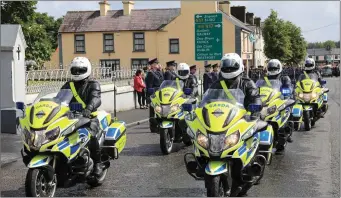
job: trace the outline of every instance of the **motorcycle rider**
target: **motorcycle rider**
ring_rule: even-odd
[[[305,62],[305,65],[303,74],[300,75],[298,81],[300,81],[309,78],[311,79],[319,82],[322,88],[322,86],[321,81],[322,83],[322,77],[319,71],[316,70],[315,61],[311,58],[307,58]],[[321,107],[323,112],[325,112],[327,111],[327,107],[326,104],[322,104],[324,105]],[[324,116],[324,114],[319,115],[323,118]]]
[[[221,66],[220,70],[219,79],[212,84],[211,87],[213,89],[223,89],[222,85],[221,85],[220,81],[225,81],[228,89],[236,89],[238,88],[242,90],[245,96],[244,103],[244,107],[248,110],[249,105],[252,104],[262,105],[261,99],[259,94],[259,90],[255,84],[250,78],[242,76],[244,69],[243,61],[238,54],[234,53],[227,53],[222,57],[221,62]],[[251,117],[255,118],[260,116],[260,112],[254,112]]]
[[[194,79],[191,77],[190,72],[190,68],[188,64],[186,63],[180,63],[178,67],[177,74],[177,78],[178,78],[183,81],[184,85],[184,89],[187,88],[191,88],[192,91],[191,96],[194,97],[195,97],[196,92],[195,94],[194,88],[196,87],[196,83]]]
[[[317,80],[320,84],[322,80],[322,77],[319,71],[316,70],[315,61],[311,58],[307,58],[305,61],[304,72],[299,77],[299,81],[300,81],[307,78],[308,77],[313,80]]]
[[[281,62],[277,59],[272,59],[268,62],[267,67],[267,75],[266,77],[270,80],[280,80],[281,84],[282,82],[282,87],[286,87],[290,88],[291,92],[292,93],[293,91],[291,80],[289,76],[284,74],[285,75],[282,75],[283,67]],[[288,135],[287,141],[291,143],[292,142],[293,142],[291,134],[289,137]],[[290,95],[294,96],[294,94],[292,94]]]
[[[63,85],[61,89],[71,89],[74,96],[71,102],[77,102],[81,104],[83,108],[82,113],[83,117],[91,118],[91,113],[97,111],[97,109],[101,104],[101,89],[100,84],[96,81],[88,79],[91,73],[91,64],[87,57],[75,57],[72,61],[70,66],[71,80],[67,82]],[[100,148],[99,143],[96,136],[100,129],[98,119],[91,119],[89,126],[91,135],[91,138],[89,144],[90,153],[95,165],[94,166],[93,175],[100,176],[103,170],[101,164],[101,152]]]

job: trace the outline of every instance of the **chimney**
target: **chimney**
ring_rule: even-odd
[[[219,4],[219,10],[220,10],[226,14],[230,16],[231,16],[230,2],[228,1],[220,1]]]
[[[130,15],[132,10],[133,8],[134,10],[134,1],[122,1],[124,10],[124,15]]]
[[[254,14],[252,13],[247,12],[246,15],[246,22],[251,25],[254,25]]]
[[[231,7],[231,14],[236,18],[241,21],[241,22],[246,23],[246,7],[244,6],[233,6],[235,7]]]
[[[262,26],[261,25],[261,18],[260,17],[256,17],[255,19],[254,17],[254,24],[258,27]]]
[[[107,0],[103,0],[105,1],[99,3],[100,5],[100,16],[106,16],[107,13],[110,8],[110,4],[106,2],[108,1]]]

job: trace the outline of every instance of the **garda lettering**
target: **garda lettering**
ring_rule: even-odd
[[[227,104],[225,103],[219,103],[217,104],[211,104],[210,103],[209,108],[216,107],[227,108],[231,107]]]
[[[43,108],[44,107],[52,109],[54,107],[52,105],[46,104],[42,104],[36,107],[38,109],[39,108]]]

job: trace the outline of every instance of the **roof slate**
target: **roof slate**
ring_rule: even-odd
[[[70,11],[65,15],[64,20],[62,24],[59,29],[59,32],[67,33],[68,32],[99,32],[122,31],[141,30],[145,31],[152,30],[157,30],[169,23],[173,20],[180,15],[180,8],[174,8],[170,9],[136,9],[132,10],[130,15],[123,15],[123,10],[109,10],[106,16],[100,16],[100,11]]]

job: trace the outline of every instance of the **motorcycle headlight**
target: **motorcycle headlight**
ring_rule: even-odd
[[[56,128],[51,130],[45,133],[47,134],[45,134],[47,141],[46,139],[44,143],[46,143],[46,142],[55,140],[59,135],[60,131],[60,128],[58,127]]]
[[[303,99],[307,102],[309,102],[310,101],[312,97],[312,93],[304,93],[303,95]]]
[[[157,106],[154,108],[155,112],[160,113],[162,109],[160,106]]]
[[[45,139],[44,130],[40,131],[36,131],[32,132],[33,133],[30,135],[34,135],[34,138],[30,145],[31,148],[38,150],[42,145],[45,141]]]
[[[198,132],[197,137],[197,141],[199,145],[206,149],[208,148],[208,140],[207,136],[206,136],[200,132]]]
[[[276,106],[275,105],[267,109],[268,116],[269,115],[270,115],[276,112]]]
[[[316,98],[317,97],[317,93],[316,92],[312,92],[312,95],[311,93],[312,98]]]
[[[25,128],[22,130],[21,130],[25,139],[25,142],[28,143],[29,143],[29,142],[31,139],[31,132],[29,131]]]
[[[238,143],[240,138],[240,134],[239,131],[236,131],[225,138],[225,143],[224,150],[225,150],[234,146]]]
[[[175,111],[179,110],[179,105],[177,104],[172,106],[171,106],[170,110],[171,112],[175,112]]]

